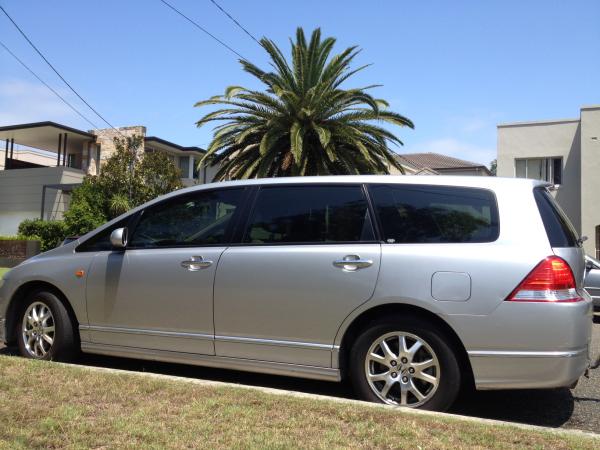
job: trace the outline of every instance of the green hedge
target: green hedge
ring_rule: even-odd
[[[36,219],[27,219],[19,224],[18,231],[19,235],[32,239],[38,239],[41,243],[41,251],[44,252],[58,246],[64,240],[68,233],[66,225],[61,221],[55,221]]]
[[[40,240],[35,236],[25,236],[21,235],[9,236],[4,236],[0,235],[0,241],[13,240]]]

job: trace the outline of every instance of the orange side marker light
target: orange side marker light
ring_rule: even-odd
[[[85,274],[85,271],[80,269],[75,272],[75,276],[78,278],[82,278]]]

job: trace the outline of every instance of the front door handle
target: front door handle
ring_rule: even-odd
[[[373,263],[373,261],[369,259],[361,259],[359,255],[346,255],[340,260],[335,260],[333,263],[334,266],[342,269],[345,271],[355,271],[364,268],[370,267]]]
[[[210,267],[213,263],[213,261],[203,259],[202,256],[192,256],[189,260],[181,261],[181,267],[185,268],[190,271],[198,271],[205,268]]]

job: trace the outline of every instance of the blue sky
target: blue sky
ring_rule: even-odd
[[[580,106],[600,103],[600,4],[599,0],[395,1],[358,1],[306,0],[295,2],[267,0],[217,0],[255,36],[268,36],[287,51],[297,25],[308,31],[320,26],[324,35],[337,37],[337,51],[354,44],[364,49],[355,62],[373,65],[348,82],[347,87],[378,83],[383,85],[374,94],[391,102],[391,108],[413,119],[416,130],[402,129],[397,131],[405,146],[395,150],[401,153],[435,151],[487,164],[495,156],[497,123],[517,121],[577,117]],[[197,129],[194,124],[203,111],[193,107],[194,102],[222,92],[227,85],[260,86],[241,70],[235,56],[155,0],[84,2],[80,1],[0,0],[5,8],[78,91],[115,126],[143,124],[150,134],[185,145],[208,145],[211,128]],[[91,127],[66,107],[0,48],[0,125],[47,120],[56,121],[87,130]],[[224,16],[209,0],[168,0],[254,63],[264,66],[269,62],[263,50]],[[63,85],[0,13],[0,40],[96,123],[100,123]]]

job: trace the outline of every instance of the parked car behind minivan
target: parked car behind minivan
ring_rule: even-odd
[[[9,272],[0,289],[0,340],[19,346],[21,354],[27,358],[69,360],[80,351],[337,381],[348,378],[361,399],[397,405],[444,411],[452,404],[463,381],[473,380],[477,389],[570,387],[588,369],[592,311],[591,297],[583,290],[584,254],[574,230],[541,181],[470,177],[339,176],[251,180],[210,184],[181,190],[147,203],[71,243],[31,259]]]
[[[586,256],[586,273],[585,277],[584,286],[586,290],[592,298],[594,310],[600,311],[600,261],[597,260],[587,255]]]

